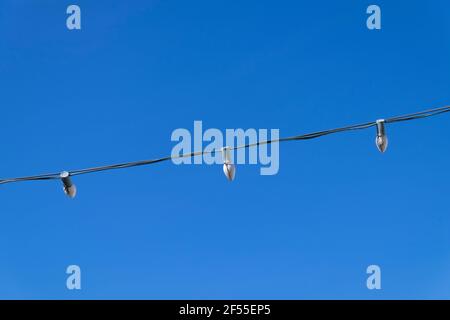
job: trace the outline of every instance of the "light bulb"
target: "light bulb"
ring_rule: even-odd
[[[72,183],[70,176],[70,173],[66,171],[63,171],[60,175],[61,180],[63,184],[63,188],[64,192],[68,197],[73,198],[76,196],[77,190],[76,186]]]
[[[224,164],[223,166],[223,170],[225,175],[229,181],[233,181],[235,177],[235,174],[236,168],[234,164]]]
[[[236,168],[234,164],[232,164],[231,157],[230,147],[224,147],[220,150],[222,150],[222,156],[224,164],[223,167],[223,171],[225,175],[229,181],[233,181],[235,177]]]
[[[381,153],[385,152],[388,146],[388,139],[386,134],[385,125],[385,119],[381,119],[376,121],[377,129],[377,135],[375,141],[378,149]]]

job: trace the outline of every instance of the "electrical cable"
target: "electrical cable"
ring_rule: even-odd
[[[235,150],[253,147],[266,144],[313,139],[332,134],[342,132],[366,129],[372,127],[379,126],[383,121],[383,127],[377,130],[383,130],[382,136],[384,136],[384,123],[393,123],[413,120],[425,118],[445,113],[450,112],[450,106],[446,106],[440,108],[432,109],[405,115],[398,116],[370,122],[342,127],[300,135],[270,140],[262,141],[256,143],[246,144],[234,147],[228,148],[230,150]],[[69,179],[68,177],[111,170],[128,168],[154,164],[178,158],[190,158],[202,155],[223,151],[221,148],[220,150],[200,151],[154,159],[121,163],[69,171],[64,172],[69,175],[64,179]],[[48,180],[61,179],[61,172],[53,173],[31,176],[20,177],[5,179],[0,179],[0,184],[5,184],[14,182],[31,181]],[[387,140],[385,145],[382,150],[378,147],[383,153],[387,145]],[[377,138],[382,135],[378,132]]]

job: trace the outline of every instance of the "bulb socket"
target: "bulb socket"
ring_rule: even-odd
[[[230,164],[232,163],[231,152],[231,148],[228,146],[221,148],[222,154],[222,156],[224,164]]]
[[[384,119],[380,119],[376,121],[377,129],[377,136],[380,137],[385,136],[386,134],[385,124],[385,120]]]

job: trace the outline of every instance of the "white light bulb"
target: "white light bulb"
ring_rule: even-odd
[[[235,177],[235,174],[236,168],[234,164],[224,164],[223,166],[223,170],[225,175],[229,181],[233,181]]]
[[[380,152],[383,153],[385,152],[388,146],[388,139],[386,134],[385,125],[385,119],[381,119],[376,121],[377,129],[377,135],[375,140],[376,144],[377,147]]]
[[[76,196],[77,190],[76,186],[72,183],[70,176],[70,173],[66,171],[63,171],[60,175],[61,180],[63,184],[63,188],[64,192],[68,197],[73,198]]]
[[[235,177],[236,168],[234,164],[232,164],[231,157],[230,147],[224,147],[220,150],[222,150],[222,156],[224,164],[223,167],[223,171],[225,175],[229,181],[233,181]]]

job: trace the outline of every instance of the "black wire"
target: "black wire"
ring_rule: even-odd
[[[412,120],[424,118],[437,115],[448,112],[450,111],[450,106],[446,106],[446,107],[437,108],[411,114],[407,115],[390,118],[385,120],[386,123],[392,123],[396,122]]]
[[[60,174],[58,173],[54,173],[52,174],[46,174],[35,176],[20,177],[16,178],[4,179],[0,180],[0,184],[2,184],[14,182],[28,181],[45,180],[58,179]]]
[[[202,151],[194,152],[173,156],[169,156],[157,159],[144,160],[96,167],[77,170],[68,171],[71,176],[86,174],[110,170],[121,169],[147,165],[153,164],[179,158],[190,158],[201,155],[210,154],[215,152],[219,152],[222,150],[213,150],[208,152]],[[230,150],[234,150],[253,147],[261,145],[275,143],[291,141],[306,140],[312,139],[332,134],[341,132],[366,129],[377,125],[377,121],[354,125],[306,134],[282,138],[263,141],[251,144],[247,144],[230,148]],[[420,119],[442,114],[450,111],[450,106],[432,109],[410,114],[384,119],[385,123],[392,123]],[[60,179],[60,173],[50,173],[41,175],[21,177],[6,179],[0,179],[0,184],[16,182],[28,181],[47,180]]]

